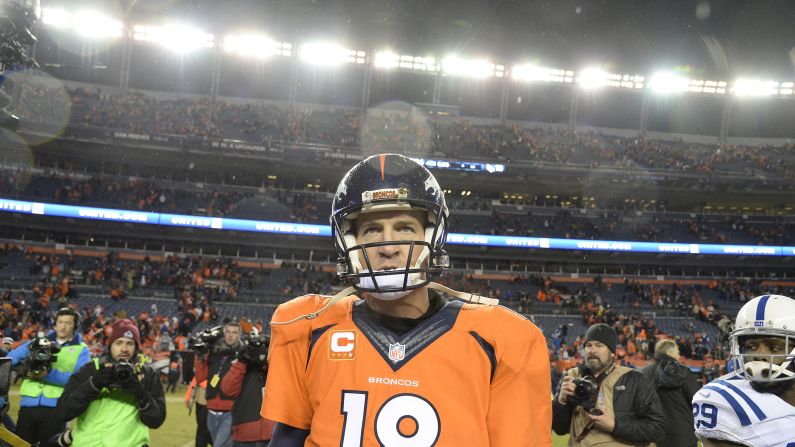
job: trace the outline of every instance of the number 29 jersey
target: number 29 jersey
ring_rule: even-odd
[[[551,446],[550,370],[546,344],[540,330],[527,319],[500,306],[480,306],[451,301],[403,335],[398,335],[378,324],[366,307],[365,301],[349,295],[316,318],[272,327],[266,397],[262,409],[262,417],[310,432],[305,445],[354,447],[379,445],[389,447],[464,446]],[[308,295],[278,306],[272,321],[286,321],[317,310],[325,304],[329,297]]]
[[[749,382],[733,372],[710,382],[698,391],[692,401],[696,435],[700,439],[710,439],[723,440],[754,447],[795,447],[795,408],[775,394],[755,391]]]

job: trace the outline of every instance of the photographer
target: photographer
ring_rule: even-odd
[[[638,372],[614,363],[617,335],[611,327],[604,324],[595,324],[588,329],[585,335],[584,353],[585,363],[568,371],[561,381],[553,403],[553,430],[560,435],[571,433],[570,446],[590,446],[608,443],[612,446],[627,446],[646,445],[661,440],[665,435],[665,419],[660,401],[652,386],[644,376]]]
[[[258,334],[255,329],[251,335],[247,336],[236,360],[221,382],[221,391],[225,394],[236,399],[232,411],[233,426],[232,431],[233,447],[267,447],[271,438],[274,422],[263,418],[260,414],[263,400],[263,395],[267,374],[267,361],[269,337]]]
[[[232,447],[231,433],[232,427],[232,408],[235,400],[224,393],[220,388],[221,381],[230,369],[240,349],[240,325],[236,322],[228,322],[224,324],[222,333],[216,328],[209,329],[198,336],[201,343],[193,346],[196,351],[196,378],[197,382],[207,381],[206,399],[208,412],[207,419],[208,428],[212,438],[213,447]]]
[[[655,361],[639,369],[654,386],[660,399],[667,421],[665,438],[657,443],[657,447],[695,447],[697,443],[694,426],[693,408],[691,402],[699,387],[694,374],[685,366],[679,363],[680,353],[676,343],[671,338],[658,341],[655,347]]]
[[[127,319],[114,322],[109,340],[109,354],[84,366],[69,380],[58,403],[59,418],[65,421],[78,418],[74,431],[64,433],[60,436],[59,445],[69,445],[69,437],[74,446],[140,447],[149,445],[149,429],[159,427],[165,421],[166,413],[164,392],[158,375],[152,368],[135,362],[140,345],[139,330],[133,321]]]
[[[22,363],[20,373],[25,376],[20,389],[21,400],[17,425],[17,434],[26,441],[32,444],[38,442],[45,446],[48,439],[64,430],[66,424],[56,416],[56,406],[65,386],[74,372],[91,360],[88,346],[83,343],[80,333],[75,333],[79,323],[79,315],[74,309],[62,308],[56,314],[54,331],[43,337],[37,337],[12,350],[9,354],[14,365]]]

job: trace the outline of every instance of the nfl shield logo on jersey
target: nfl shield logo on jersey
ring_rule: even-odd
[[[389,345],[389,359],[396,363],[404,359],[405,355],[405,345],[404,345],[398,342]]]

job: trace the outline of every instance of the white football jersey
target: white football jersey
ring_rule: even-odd
[[[696,436],[700,439],[724,440],[752,447],[795,447],[795,408],[774,394],[757,392],[748,381],[734,373],[730,373],[715,380],[704,386],[697,392],[692,401]]]

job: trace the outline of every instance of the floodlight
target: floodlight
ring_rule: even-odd
[[[571,83],[573,80],[573,72],[560,69],[536,66],[538,65],[527,63],[529,64],[524,64],[516,65],[512,68],[511,73],[512,78],[517,80],[532,81],[557,82],[566,82]]]
[[[160,26],[136,25],[134,28],[134,39],[136,40],[154,43],[178,52],[186,52],[203,48],[211,48],[214,44],[214,36],[197,29],[183,25],[170,25]]]
[[[73,15],[73,22],[72,27],[78,34],[84,37],[93,39],[121,37],[123,27],[122,22],[100,13],[92,11],[80,11]]]
[[[578,82],[583,89],[595,89],[600,88],[606,85],[610,75],[604,70],[597,68],[586,68],[579,73]]]
[[[290,56],[292,52],[292,46],[288,43],[277,42],[262,34],[232,34],[226,36],[223,43],[223,49],[227,52],[236,54],[240,56],[260,59],[264,59],[274,55]]]
[[[649,85],[653,92],[660,94],[668,94],[684,92],[688,90],[690,83],[689,79],[667,72],[660,72],[653,75]]]
[[[475,78],[487,78],[496,75],[495,65],[485,60],[468,60],[452,55],[445,58],[442,62],[442,67],[445,73],[449,75],[463,76]],[[501,70],[496,70],[501,73]]]
[[[73,18],[71,13],[60,8],[55,8],[50,7],[42,9],[42,22],[47,25],[57,28],[70,28],[73,22]]]
[[[336,44],[328,43],[310,43],[302,45],[300,53],[301,59],[305,62],[310,64],[331,66],[338,65],[345,63],[352,63],[363,64],[365,61],[365,52],[350,50]]]
[[[758,97],[763,96],[769,96],[777,93],[778,83],[779,82],[767,80],[739,79],[734,82],[732,92],[737,96],[754,96]]]
[[[396,54],[390,51],[381,51],[375,54],[374,62],[374,66],[377,68],[389,69],[394,68],[399,66],[401,58]]]

